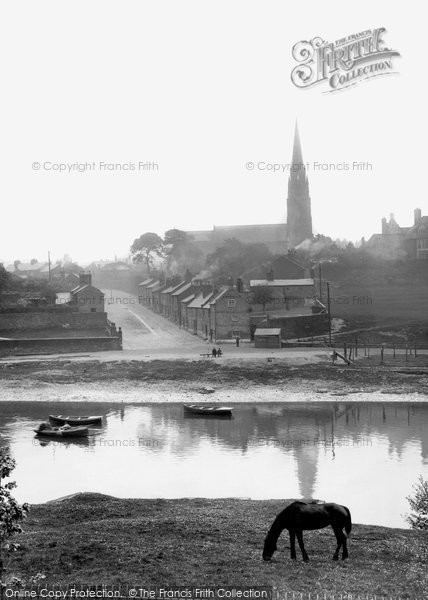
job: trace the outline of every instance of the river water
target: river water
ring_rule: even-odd
[[[186,417],[180,404],[49,403],[20,401],[0,403],[0,444],[9,446],[18,466],[13,474],[18,486],[15,493],[19,500],[38,503],[82,491],[93,491],[121,497],[152,498],[205,497],[247,497],[255,499],[282,498],[315,498],[347,505],[355,522],[401,527],[407,527],[403,515],[410,509],[406,499],[420,475],[428,479],[428,404],[334,402],[242,404],[236,405],[232,419]],[[33,429],[50,414],[104,414],[104,425],[83,441],[42,440],[36,437]]]

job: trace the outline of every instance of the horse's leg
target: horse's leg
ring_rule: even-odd
[[[338,560],[339,558],[339,552],[343,541],[342,537],[343,535],[342,530],[336,527],[332,527],[337,540],[337,546],[333,556],[333,560]]]
[[[304,561],[307,562],[309,559],[304,546],[303,539],[302,530],[297,530],[296,532],[297,538],[302,555]]]
[[[290,545],[291,551],[291,559],[296,559],[295,540],[296,534],[294,530],[289,530]]]
[[[343,545],[342,554],[342,560],[344,560],[348,558],[347,541],[347,536],[343,533],[343,529],[341,532],[342,540],[342,547]]]

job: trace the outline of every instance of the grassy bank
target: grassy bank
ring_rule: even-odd
[[[20,535],[22,546],[9,567],[9,576],[19,576],[26,579],[39,572],[45,575],[47,584],[91,584],[194,585],[272,585],[292,591],[392,595],[404,598],[422,597],[427,583],[428,533],[355,524],[350,542],[350,560],[337,563],[331,560],[335,545],[335,538],[330,528],[305,534],[305,544],[311,561],[304,564],[299,553],[297,562],[289,560],[288,535],[281,536],[273,562],[263,563],[261,556],[264,537],[272,520],[288,501],[259,501],[232,499],[124,500],[96,494],[82,494],[60,501],[34,506],[24,525],[25,532]]]

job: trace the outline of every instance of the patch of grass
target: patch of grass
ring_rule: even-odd
[[[288,536],[286,531],[279,540],[278,551],[270,563],[263,563],[261,556],[264,538],[275,515],[290,501],[257,501],[236,499],[124,500],[96,494],[81,494],[70,498],[33,507],[20,538],[23,548],[15,557],[8,574],[27,578],[38,572],[45,573],[47,584],[102,584],[181,585],[271,585],[288,591],[390,595],[410,598],[423,595],[426,585],[426,566],[428,558],[428,533],[364,525],[354,525],[349,547],[350,560],[336,563],[331,559],[336,544],[331,528],[303,534],[310,559],[308,564],[303,563],[299,553],[297,562],[289,559]]]

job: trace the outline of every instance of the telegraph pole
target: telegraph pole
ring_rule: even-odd
[[[51,266],[50,251],[48,251],[48,270],[49,276],[48,274],[49,283],[51,280]]]
[[[332,342],[331,321],[331,316],[330,295],[330,285],[327,281],[326,283],[327,287],[327,301],[328,317],[329,337],[329,344],[330,348],[332,346]]]
[[[322,266],[320,261],[318,265],[319,277],[319,291],[320,301],[322,304]]]

